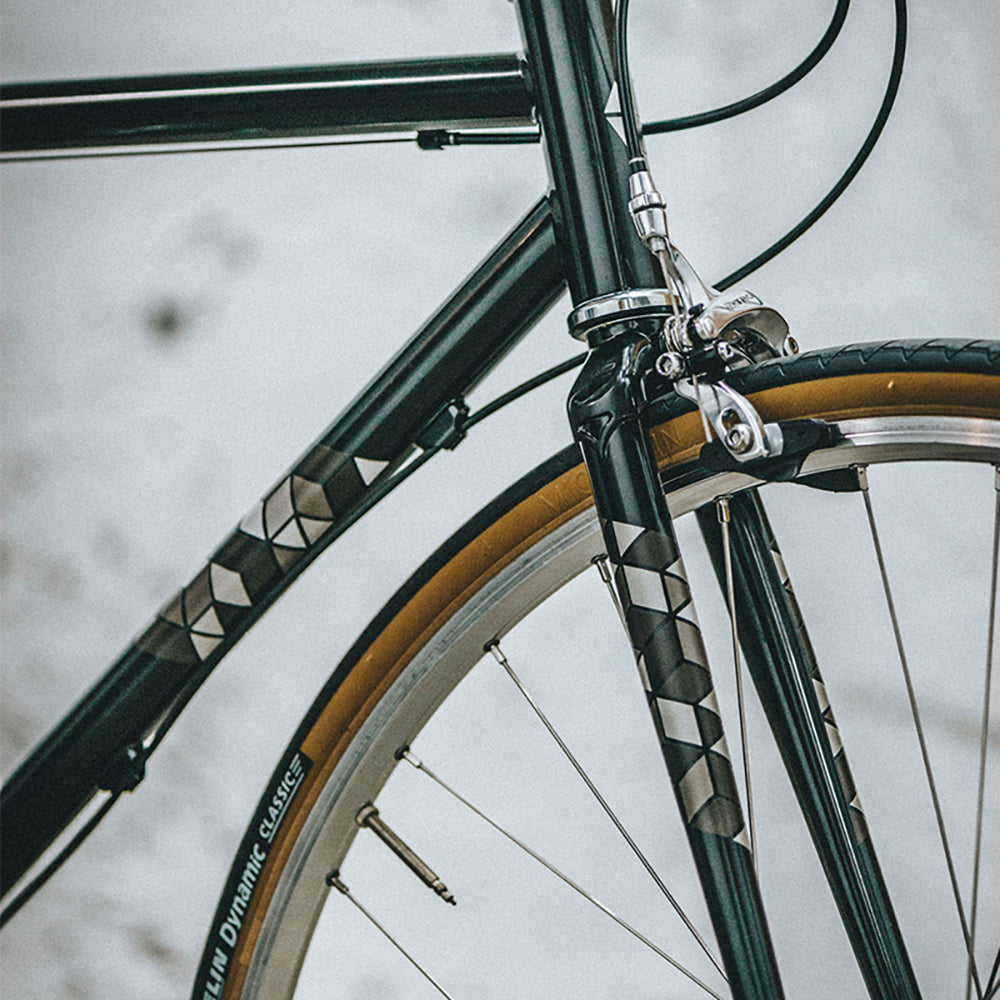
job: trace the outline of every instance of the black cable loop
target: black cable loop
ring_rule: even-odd
[[[649,122],[642,125],[643,136],[679,131],[719,122],[748,112],[772,100],[788,90],[815,68],[828,52],[838,36],[847,16],[850,0],[838,0],[831,20],[817,45],[801,63],[779,80],[750,96],[724,106],[707,111],[671,119]]]
[[[894,0],[895,18],[895,32],[892,64],[885,92],[874,122],[858,152],[845,171],[826,195],[807,216],[772,245],[751,260],[716,283],[715,287],[722,291],[732,286],[779,254],[810,228],[834,203],[843,193],[859,172],[881,135],[894,103],[901,79],[905,53],[907,28],[907,10],[905,0]]]

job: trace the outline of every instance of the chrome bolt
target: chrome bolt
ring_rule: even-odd
[[[731,427],[726,433],[724,442],[728,450],[735,454],[741,454],[747,451],[753,445],[753,436],[751,428],[745,424],[739,423]]]
[[[656,359],[655,366],[656,371],[661,375],[670,379],[675,379],[681,376],[684,371],[684,362],[682,357],[679,353],[673,352],[665,352]]]
[[[791,355],[797,355],[800,349],[798,344],[794,337],[789,335],[785,338],[784,347],[785,353]]]
[[[719,357],[725,362],[733,361],[738,356],[736,351],[728,342],[719,342],[716,346],[716,351]]]

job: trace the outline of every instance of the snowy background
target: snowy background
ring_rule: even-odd
[[[272,482],[545,189],[544,165],[538,147],[451,150],[428,155],[406,145],[7,165],[2,168],[3,390],[3,771],[8,774]],[[210,679],[159,751],[139,792],[120,804],[89,843],[0,938],[5,988],[10,998],[185,996],[228,862],[268,773],[321,681],[396,585],[465,518],[521,473],[567,442],[563,381],[478,429],[458,451],[435,462],[320,561]],[[747,283],[786,315],[803,349],[880,337],[992,335],[1000,221],[999,13],[993,0],[926,0],[913,4],[908,61],[897,109],[875,154],[851,189],[811,233]],[[52,6],[7,0],[0,39],[4,80],[136,74],[517,50],[516,21],[507,0],[371,0],[362,4],[185,1],[154,6],[95,0]],[[789,95],[738,121],[649,141],[656,178],[669,199],[674,237],[707,279],[727,273],[780,235],[824,193],[856,151],[880,99],[891,52],[891,3],[858,0],[828,61]],[[748,3],[641,0],[632,6],[633,69],[646,118],[687,113],[733,100],[779,77],[814,45],[829,18],[830,1]],[[565,333],[563,301],[480,392],[480,400],[577,350]],[[344,996],[424,996],[383,946],[358,938],[361,971]],[[956,614],[975,600],[962,572],[984,574],[984,534],[961,536],[957,527],[955,634],[973,635]],[[990,501],[988,487],[964,508],[965,494],[947,499],[955,525],[984,525]],[[929,588],[934,560],[905,575],[913,592]],[[965,655],[947,635],[938,661],[944,667]],[[959,756],[948,775],[969,802]]]

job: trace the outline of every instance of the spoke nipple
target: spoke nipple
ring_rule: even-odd
[[[717,514],[718,520],[720,524],[724,524],[729,523],[731,518],[730,511],[729,497],[719,497],[716,502]]]
[[[453,895],[441,881],[437,880],[431,887],[444,901],[454,906],[457,906],[457,902]]]
[[[606,553],[601,553],[593,558],[591,562],[597,570],[603,582],[607,585],[612,584],[612,575],[608,565],[608,557]]]
[[[856,471],[858,479],[859,487],[862,491],[868,491],[867,465],[856,465],[854,467]]]
[[[404,760],[416,768],[420,770],[423,766],[422,761],[413,754],[408,747],[402,747],[396,754],[397,760]]]
[[[484,651],[491,653],[496,661],[505,667],[507,664],[506,658],[500,648],[498,639],[494,638],[484,646]]]
[[[350,893],[349,888],[339,878],[339,870],[333,870],[325,876],[325,881],[328,886],[335,888],[343,894],[348,896]]]
[[[378,810],[372,803],[368,803],[360,809],[356,815],[355,820],[358,826],[372,826],[374,821],[379,816]]]

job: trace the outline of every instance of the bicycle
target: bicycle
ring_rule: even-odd
[[[345,879],[346,877],[346,871],[345,873]],[[388,815],[389,815],[388,811],[387,814]],[[398,749],[397,747],[396,749]],[[381,800],[380,799],[380,801],[381,801]],[[353,817],[352,818],[353,820]],[[390,818],[391,818],[391,817],[390,816]]]

